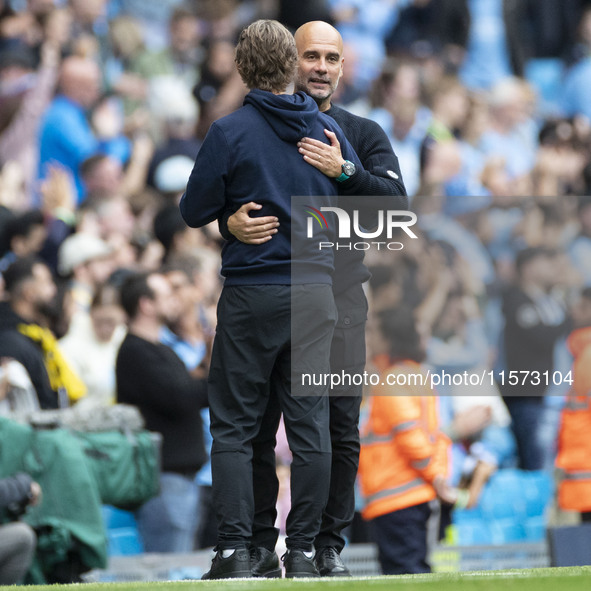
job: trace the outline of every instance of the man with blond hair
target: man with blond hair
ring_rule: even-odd
[[[236,240],[227,243],[222,254],[222,274],[226,279],[218,306],[218,322],[208,383],[211,421],[213,495],[219,531],[217,551],[206,579],[251,576],[250,551],[254,513],[252,443],[259,431],[269,399],[276,400],[283,414],[292,455],[291,508],[287,521],[285,568],[287,577],[318,576],[314,561],[314,543],[328,495],[331,461],[327,388],[318,388],[294,397],[293,369],[306,368],[306,372],[321,374],[328,372],[330,343],[336,318],[332,288],[333,255],[330,250],[313,253],[313,259],[292,257],[291,226],[300,222],[292,208],[292,195],[337,197],[337,182],[303,162],[296,144],[305,136],[326,142],[325,128],[335,133],[346,157],[361,169],[359,161],[336,123],[320,113],[315,102],[304,93],[285,94],[294,76],[298,58],[293,36],[278,21],[258,20],[241,32],[234,59],[243,81],[251,89],[241,109],[213,123],[199,152],[180,205],[185,222],[196,228],[221,217],[225,211],[255,201],[261,205],[261,214],[275,216],[283,222],[274,240],[255,248]],[[292,324],[303,329],[296,347],[292,341]],[[281,576],[277,557],[266,576]],[[292,267],[302,268],[302,272],[292,274]],[[333,236],[324,228],[325,238]]]
[[[408,201],[397,158],[386,135],[377,123],[350,113],[330,102],[343,72],[344,62],[342,37],[335,28],[323,21],[311,21],[301,26],[295,33],[298,61],[295,89],[312,97],[321,112],[333,118],[339,125],[363,164],[349,175],[344,174],[346,166],[338,139],[328,128],[325,133],[331,144],[308,137],[299,142],[300,152],[305,161],[329,177],[339,181],[340,194],[355,196],[387,196],[390,209],[407,209]],[[316,565],[321,576],[348,576],[349,571],[339,556],[345,544],[343,530],[353,522],[355,503],[354,489],[360,448],[358,425],[362,386],[346,385],[332,389],[329,399],[332,452],[330,493],[323,515],[321,529],[315,541]],[[367,304],[362,285],[370,276],[363,263],[363,251],[337,250],[335,254],[335,272],[333,276],[333,290],[338,317],[331,346],[331,373],[362,374],[365,366],[365,322],[367,314]],[[275,527],[277,482],[273,450],[275,434],[280,416],[280,409],[270,404],[260,433],[255,442],[255,514],[253,544],[259,557],[253,568],[254,576],[264,576],[273,565],[273,555],[268,551],[276,545],[278,531]],[[250,217],[251,212],[261,208],[255,201],[244,205],[235,213],[225,215],[220,227],[225,237],[253,245],[274,241],[280,222],[272,216]]]

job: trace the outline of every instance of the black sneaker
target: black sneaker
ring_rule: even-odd
[[[250,551],[252,577],[277,578],[281,578],[281,568],[277,554],[263,547],[252,547]]]
[[[282,558],[285,568],[285,578],[319,577],[320,576],[314,562],[314,557],[308,558],[302,550],[295,549],[291,549],[284,554]]]
[[[317,550],[315,558],[315,563],[318,571],[321,577],[328,577],[351,576],[350,572],[343,562],[338,551],[334,547],[326,546]]]
[[[242,547],[234,551],[231,556],[223,559],[222,550],[217,551],[212,561],[211,570],[202,576],[202,580],[207,580],[233,578],[251,577],[250,557],[248,551]]]

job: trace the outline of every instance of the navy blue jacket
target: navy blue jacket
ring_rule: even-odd
[[[279,231],[272,240],[260,245],[248,245],[234,239],[226,243],[222,251],[222,273],[226,278],[225,285],[291,284],[291,261],[297,262],[291,251],[292,216],[302,227],[296,231],[306,231],[302,212],[291,211],[291,196],[328,196],[328,203],[335,205],[339,184],[304,161],[296,145],[302,137],[312,137],[328,143],[324,129],[332,130],[338,136],[343,156],[361,168],[359,160],[341,130],[333,119],[319,112],[316,103],[304,93],[275,95],[261,90],[252,90],[245,98],[243,107],[213,123],[202,145],[180,204],[181,214],[190,227],[199,227],[219,218],[227,210],[234,210],[252,200],[264,206],[255,215],[275,215],[280,221]],[[305,282],[294,278],[293,282],[330,283],[334,257],[330,249],[318,250],[318,240],[331,240],[331,230],[324,228],[324,234],[316,234],[316,247],[307,253]]]

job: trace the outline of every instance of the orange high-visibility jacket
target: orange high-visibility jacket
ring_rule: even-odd
[[[561,418],[556,465],[563,473],[558,492],[558,503],[562,509],[583,512],[591,511],[591,327],[575,330],[568,339],[568,345],[574,357],[572,390],[566,401]]]
[[[419,364],[411,361],[404,361],[391,367],[382,374],[382,385],[375,388],[368,402],[367,417],[361,427],[361,447],[359,469],[359,481],[365,504],[362,514],[365,519],[371,519],[384,514],[430,501],[437,496],[431,484],[438,473],[446,477],[448,470],[447,458],[450,441],[439,429],[438,407],[437,399],[429,385],[408,385],[412,381],[418,382],[412,374],[425,373]],[[396,375],[399,382],[406,377],[407,385],[389,386],[386,381],[387,374]]]

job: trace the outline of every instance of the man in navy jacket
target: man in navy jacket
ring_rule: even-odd
[[[331,460],[327,388],[318,387],[304,396],[292,396],[292,324],[301,328],[296,368],[306,368],[307,373],[322,374],[328,373],[330,346],[336,317],[331,274],[334,268],[332,250],[313,250],[291,257],[292,196],[338,196],[338,182],[303,162],[296,143],[306,136],[326,141],[325,128],[334,132],[351,167],[362,169],[358,159],[336,123],[319,112],[316,103],[304,93],[284,94],[296,71],[297,53],[292,35],[276,21],[259,20],[241,32],[235,59],[241,78],[251,90],[238,111],[215,122],[209,130],[197,158],[179,207],[187,224],[196,228],[221,217],[224,212],[254,201],[262,205],[261,212],[282,220],[274,240],[255,247],[231,239],[222,250],[222,274],[226,279],[218,306],[218,322],[208,383],[211,422],[213,494],[220,536],[211,570],[203,577],[210,579],[251,576],[250,549],[254,509],[252,463],[252,441],[258,433],[269,397],[276,398],[284,416],[288,439],[293,456],[291,486],[292,507],[287,521],[285,568],[287,577],[319,576],[313,558],[313,544],[320,527],[322,511],[328,496]],[[267,575],[280,576],[279,563]],[[323,229],[325,239],[331,238],[327,227]],[[294,272],[293,265],[301,265],[302,272]]]
[[[360,117],[332,104],[331,100],[343,71],[343,43],[339,32],[326,22],[313,21],[301,26],[294,34],[299,58],[295,87],[313,98],[322,113],[334,119],[344,132],[364,166],[339,185],[340,194],[359,197],[361,206],[364,196],[379,196],[388,199],[388,209],[405,210],[409,205],[397,158],[384,131],[373,121]],[[330,393],[330,425],[332,448],[331,483],[328,502],[323,513],[321,529],[315,541],[317,567],[321,576],[346,576],[351,574],[339,556],[346,543],[342,531],[353,522],[355,502],[354,490],[360,447],[358,424],[362,393],[361,386],[348,383],[332,389]],[[333,290],[338,317],[331,346],[331,373],[362,374],[365,367],[365,323],[367,315],[367,302],[361,284],[369,279],[369,272],[363,264],[364,251],[336,250],[335,255],[335,272],[333,276]],[[270,404],[261,431],[255,441],[255,513],[253,543],[260,555],[252,569],[255,576],[265,576],[274,562],[268,551],[277,541],[278,531],[275,527],[277,480],[275,472],[274,441],[280,414],[277,405]],[[226,239],[238,239],[249,245],[259,245],[274,241],[281,222],[268,215],[261,215],[258,203],[248,203],[235,212],[231,210],[225,213],[219,226]],[[343,159],[337,137],[327,130],[331,145],[313,138],[304,138],[299,144],[301,155],[308,164],[332,178],[340,177]],[[256,216],[250,217],[250,211],[256,211]]]

